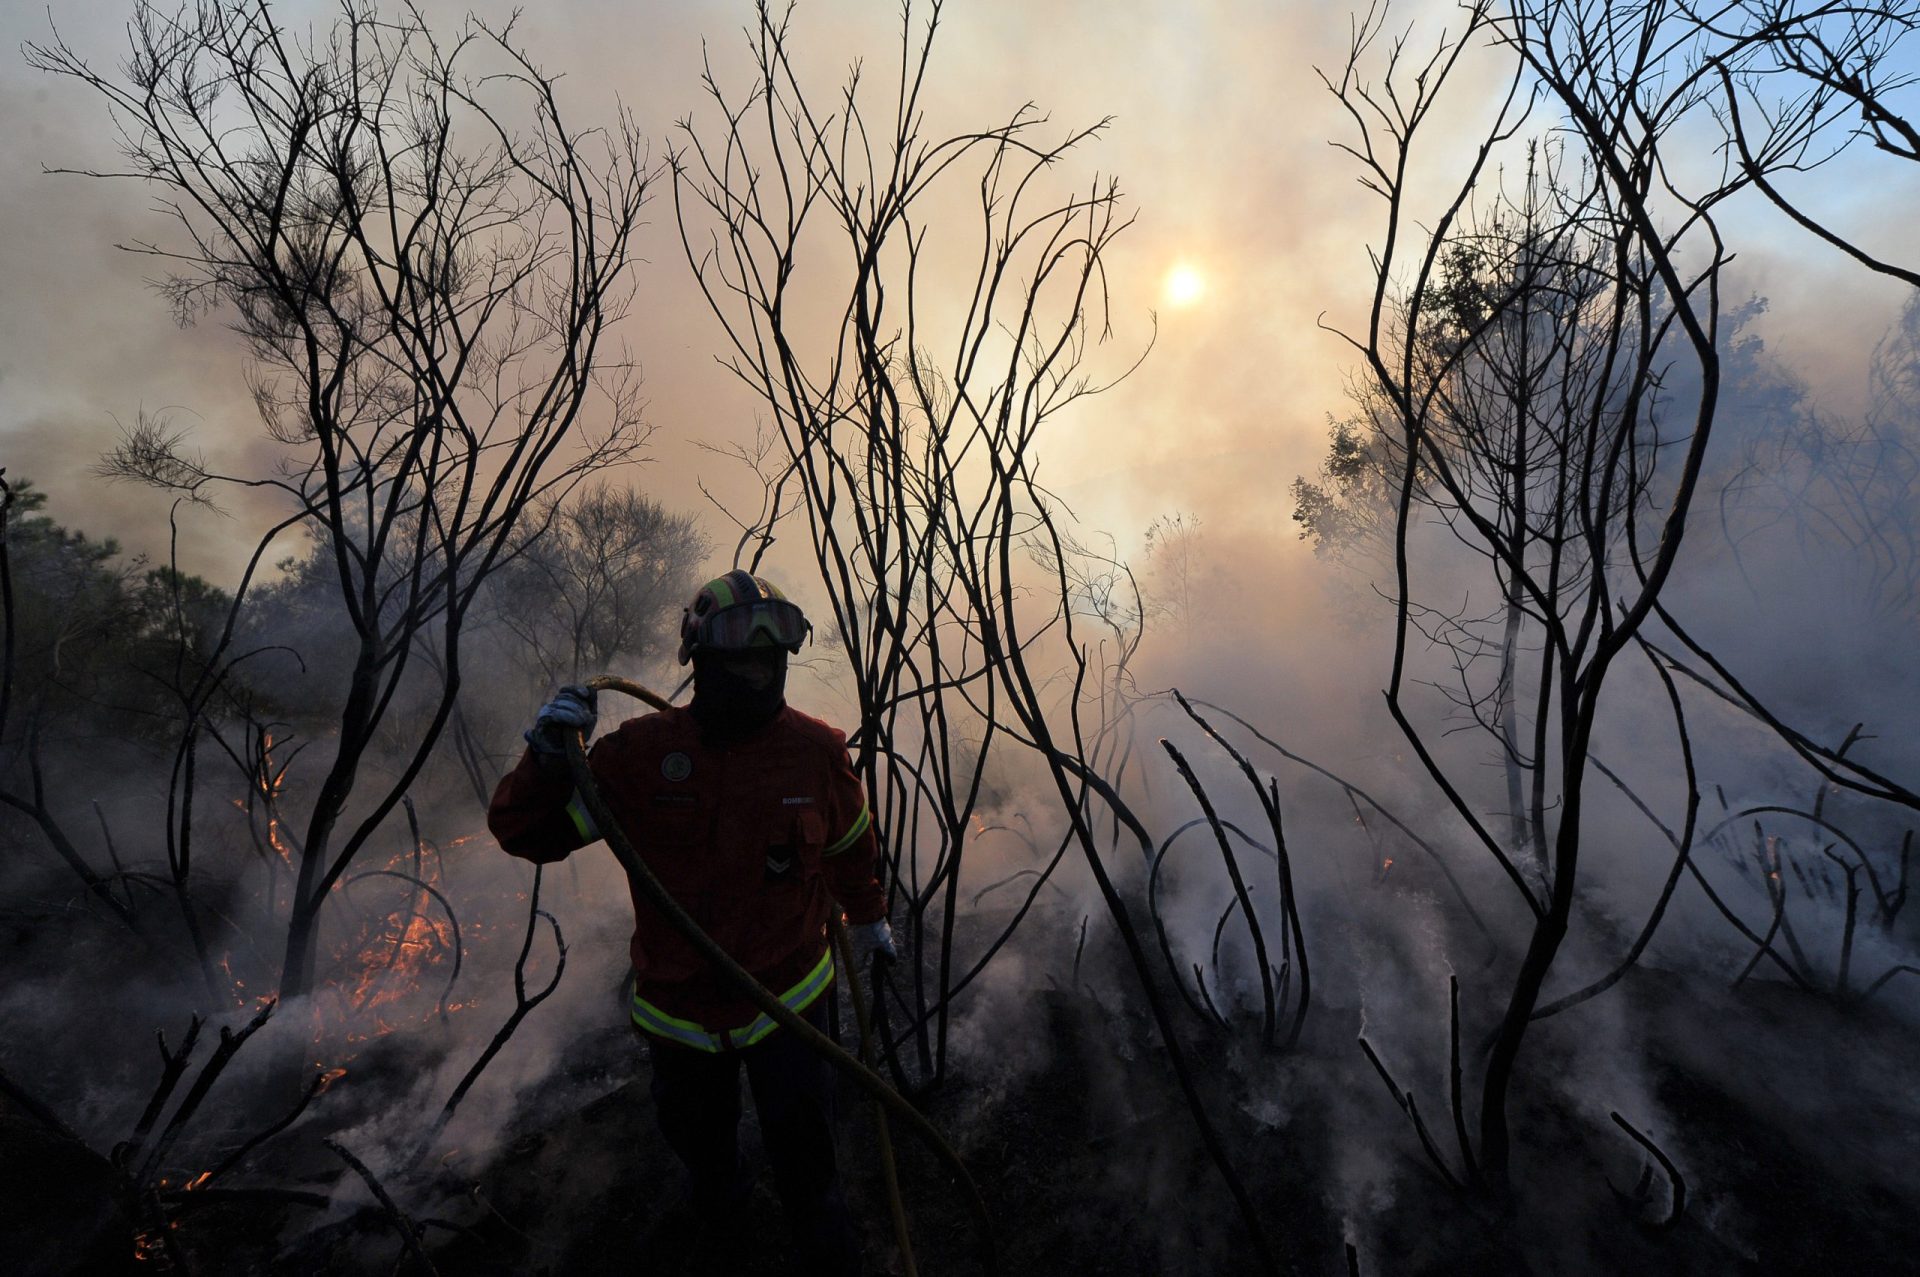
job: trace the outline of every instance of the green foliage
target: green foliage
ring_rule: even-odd
[[[15,483],[6,536],[14,589],[16,710],[6,728],[10,748],[37,727],[46,745],[106,735],[166,743],[177,733],[178,689],[197,676],[211,657],[231,603],[231,597],[203,579],[168,566],[152,566],[143,555],[125,559],[117,542],[63,527],[47,512],[48,496],[25,480]]]
[[[1316,557],[1340,561],[1382,550],[1392,530],[1395,506],[1384,455],[1385,439],[1371,420],[1358,416],[1344,419],[1329,418],[1327,451],[1316,481],[1296,476],[1291,486],[1294,508],[1291,517],[1300,527],[1299,538],[1312,540]]]
[[[1478,244],[1454,240],[1442,250],[1435,279],[1420,296],[1422,309],[1437,318],[1439,331],[1431,336],[1434,341],[1451,345],[1463,343],[1485,326],[1493,316],[1501,301],[1485,251]]]

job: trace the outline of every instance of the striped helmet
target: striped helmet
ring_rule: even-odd
[[[799,607],[788,600],[780,590],[765,579],[738,569],[706,582],[683,613],[678,659],[683,666],[699,650],[735,651],[756,648],[781,648],[796,654],[812,629]]]

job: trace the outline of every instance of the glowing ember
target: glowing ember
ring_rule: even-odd
[[[441,917],[432,917],[409,908],[389,914],[376,934],[370,935],[357,954],[357,978],[347,997],[353,1010],[368,1010],[401,1001],[419,989],[427,970],[450,958],[454,942],[451,925]]]
[[[268,819],[267,830],[268,843],[290,869],[293,865],[293,855],[280,836],[280,821],[277,814],[271,814]]]
[[[328,939],[329,961],[323,963],[309,1028],[317,1068],[337,1075],[374,1041],[473,1009],[487,1000],[462,987],[460,1000],[452,1000],[465,961],[500,935],[519,941],[519,927],[471,916],[472,893],[468,892],[457,922],[443,893],[447,849],[472,842],[488,848],[492,841],[478,832],[441,844],[422,837],[360,872],[342,875],[331,887],[338,894],[329,912],[345,924]],[[488,901],[517,915],[525,910],[509,905],[509,888]],[[267,857],[269,873],[277,866],[278,857]],[[526,892],[513,893],[524,902]]]

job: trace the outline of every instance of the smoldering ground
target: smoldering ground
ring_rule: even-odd
[[[1616,1272],[1627,1250],[1649,1265],[1674,1262],[1657,1235],[1602,1225],[1646,1160],[1611,1118],[1615,1113],[1659,1139],[1687,1182],[1696,1230],[1676,1245],[1706,1270],[1790,1268],[1835,1245],[1890,1257],[1906,1242],[1897,1207],[1900,1135],[1860,1147],[1831,1123],[1862,1096],[1898,1130],[1912,1130],[1883,1050],[1911,1037],[1911,992],[1859,1013],[1803,1001],[1772,977],[1727,992],[1752,950],[1693,889],[1676,899],[1653,943],[1610,993],[1557,1014],[1537,1028],[1516,1121],[1531,1131],[1519,1171],[1532,1220],[1506,1229],[1431,1213],[1446,1192],[1355,1040],[1365,1036],[1444,1142],[1447,1122],[1447,975],[1460,979],[1468,1067],[1500,1009],[1518,916],[1504,882],[1394,768],[1380,779],[1349,767],[1346,777],[1398,811],[1450,864],[1459,886],[1367,805],[1359,821],[1334,786],[1279,759],[1267,763],[1296,777],[1285,789],[1293,870],[1314,963],[1314,1005],[1300,1049],[1280,1064],[1256,1050],[1261,1000],[1238,916],[1218,948],[1218,921],[1233,895],[1205,830],[1176,852],[1161,881],[1161,909],[1183,978],[1206,981],[1232,1029],[1209,1037],[1204,1014],[1181,1019],[1195,1027],[1241,1171],[1267,1186],[1275,1221],[1308,1267],[1336,1263],[1342,1241],[1355,1241],[1366,1266],[1392,1271],[1449,1271],[1463,1264]],[[1033,1078],[1063,1045],[1093,1132],[1119,1136],[1132,1157],[1071,1163],[1123,1201],[1162,1204],[1137,1231],[1113,1214],[1100,1223],[1133,1239],[1097,1254],[1152,1254],[1142,1270],[1200,1271],[1246,1258],[1210,1249],[1229,1228],[1225,1193],[1200,1168],[1162,1065],[1156,1086],[1140,1075],[1144,1015],[1113,967],[1126,959],[1085,885],[1080,906],[1056,910],[1016,980],[963,1023],[972,1056],[995,1077],[986,1111],[1024,1131],[1057,1095]],[[1601,807],[1593,868],[1597,883],[1548,997],[1584,986],[1616,967],[1656,901],[1674,852],[1638,809],[1624,800]],[[1700,867],[1750,922],[1763,926],[1769,909],[1761,872],[1737,870],[1752,849],[1713,842],[1699,850]],[[1797,894],[1791,907],[1808,920],[1824,978],[1832,980],[1845,911]],[[1258,829],[1260,811],[1236,791],[1242,780],[1216,759],[1207,776],[1224,820]],[[1270,945],[1281,924],[1268,864],[1241,848]],[[1153,824],[1163,831],[1196,814],[1163,773]],[[1756,788],[1766,788],[1762,750],[1730,759]],[[1630,778],[1658,800],[1672,761]],[[1627,738],[1614,748],[1656,760],[1671,743]],[[1833,1015],[1855,1019],[1860,1051],[1835,1043]],[[1114,1033],[1136,1045],[1084,1048],[1087,1034]],[[1467,922],[1460,893],[1483,913],[1494,938]],[[1872,942],[1888,962],[1906,947],[1894,934]],[[1077,915],[1093,919],[1084,952],[1073,945]],[[1328,720],[1313,739],[1332,750],[1340,733]],[[1754,1155],[1755,1124],[1768,1126],[1765,1155]],[[1848,1102],[1813,1078],[1841,1078]],[[1817,1218],[1774,1216],[1810,1204]],[[1126,845],[1115,851],[1116,872],[1135,855]]]

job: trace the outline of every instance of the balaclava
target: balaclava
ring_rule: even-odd
[[[728,744],[744,739],[768,724],[784,705],[784,687],[787,670],[787,654],[781,649],[754,651],[750,658],[768,664],[775,673],[765,688],[754,688],[748,681],[726,668],[726,662],[741,660],[742,653],[697,651],[693,652],[694,693],[690,709],[705,744]]]

